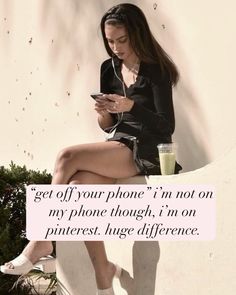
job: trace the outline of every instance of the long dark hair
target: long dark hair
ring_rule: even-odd
[[[110,48],[107,40],[105,34],[105,24],[118,25],[123,25],[127,30],[131,45],[135,53],[141,61],[149,63],[158,63],[160,67],[163,72],[167,70],[170,76],[172,84],[176,84],[179,78],[179,74],[176,66],[166,52],[162,48],[152,34],[145,16],[141,9],[135,5],[128,3],[124,3],[114,6],[106,12],[103,16],[101,20],[101,30],[105,47],[107,52],[110,57],[115,56]]]

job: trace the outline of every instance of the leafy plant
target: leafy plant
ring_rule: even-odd
[[[30,184],[50,184],[52,176],[45,171],[41,172],[39,171],[29,170],[24,166],[22,167],[11,163],[8,169],[0,165],[0,265],[7,261],[9,261],[21,253],[23,248],[28,242],[25,237],[25,218],[26,214],[25,210],[26,194],[26,186]],[[11,289],[17,277],[0,274],[0,294],[30,294],[26,286],[26,291],[17,288]]]
[[[37,287],[37,283],[41,280],[45,280],[48,284],[45,291],[44,290],[44,295],[56,295],[56,291],[57,281],[56,273],[50,273],[46,274],[40,270],[32,270],[32,271],[27,274],[28,275],[20,276],[16,281],[13,286],[13,289],[16,289],[20,287],[22,289],[27,288],[27,294],[33,294],[38,295],[42,294],[40,288]]]

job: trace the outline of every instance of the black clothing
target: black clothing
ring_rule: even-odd
[[[132,109],[128,112],[124,112],[121,121],[116,128],[114,136],[108,140],[114,140],[122,142],[128,146],[133,152],[135,161],[142,174],[160,174],[160,167],[158,155],[157,145],[161,143],[170,143],[172,133],[174,132],[175,124],[174,112],[172,98],[172,85],[168,73],[162,74],[159,64],[149,64],[141,62],[136,82],[128,87],[125,84],[126,96],[134,101]],[[101,66],[100,88],[102,93],[109,94],[116,94],[124,96],[122,82],[115,76],[112,64],[112,59],[107,59]],[[117,74],[122,81],[121,66],[121,60],[115,57],[114,63]],[[115,125],[118,119],[118,114],[111,114]],[[177,163],[176,168],[176,172],[180,171],[181,167]]]

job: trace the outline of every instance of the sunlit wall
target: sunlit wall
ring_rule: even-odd
[[[62,147],[81,143],[104,140],[103,134],[97,126],[93,102],[88,94],[99,89],[99,65],[107,56],[103,46],[99,28],[99,20],[106,9],[119,1],[37,0],[32,1],[0,0],[0,67],[1,89],[0,128],[1,136],[0,159],[1,164],[8,165],[12,159],[16,164],[26,164],[26,167],[52,170],[56,155]],[[166,0],[156,1],[128,1],[137,4],[144,10],[154,34],[178,66],[181,76],[178,86],[174,89],[174,99],[176,115],[176,131],[173,139],[179,144],[178,158],[186,172],[203,166],[217,158],[233,146],[236,138],[236,134],[233,129],[235,124],[234,71],[236,61],[233,57],[236,51],[234,15],[236,3],[232,0],[228,0],[224,5],[219,1]]]

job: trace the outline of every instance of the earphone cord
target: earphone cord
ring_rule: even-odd
[[[122,121],[123,117],[123,112],[119,113],[117,113],[118,120],[114,126],[110,127],[107,137],[109,137],[109,136],[117,127]],[[123,94],[126,98],[126,91],[124,82],[121,80],[116,71],[113,58],[112,59],[112,64],[114,72],[114,73],[116,77],[122,84],[123,92]]]

